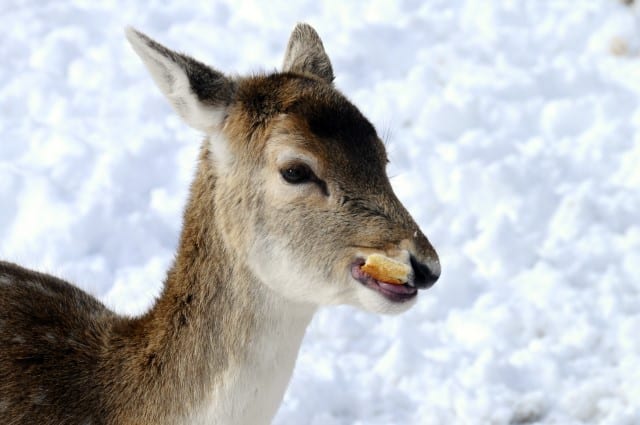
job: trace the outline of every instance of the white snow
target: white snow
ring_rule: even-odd
[[[123,27],[131,24],[174,49],[185,51],[226,72],[243,73],[279,67],[290,30],[298,20],[315,25],[333,62],[337,84],[368,116],[388,142],[393,187],[441,254],[443,276],[433,289],[422,294],[415,308],[399,317],[379,317],[346,307],[322,309],[308,330],[288,392],[274,424],[423,424],[579,424],[630,425],[640,423],[640,10],[613,0],[558,1],[446,0],[392,2],[180,1],[147,2],[33,1],[6,1],[0,5],[0,243],[0,257],[69,278],[124,314],[144,311],[157,293],[176,246],[183,208],[201,137],[177,118],[124,38]]]

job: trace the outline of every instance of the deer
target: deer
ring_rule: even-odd
[[[97,425],[266,424],[272,421],[287,389],[306,328],[319,307],[344,304],[378,314],[398,314],[415,305],[418,291],[431,287],[441,275],[437,252],[392,190],[386,170],[388,160],[385,148],[372,124],[334,85],[333,68],[319,35],[309,24],[301,23],[294,27],[287,45],[281,70],[231,77],[184,54],[173,51],[129,26],[125,31],[127,39],[148,70],[155,83],[184,122],[204,135],[184,215],[177,251],[160,293],[148,311],[136,316],[118,315],[90,294],[64,280],[7,262],[0,262],[0,417],[5,425]],[[361,267],[370,254],[381,254],[411,268],[407,283],[390,285],[362,271]]]

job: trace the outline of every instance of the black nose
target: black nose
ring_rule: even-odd
[[[420,262],[411,254],[410,260],[414,273],[414,284],[416,288],[422,289],[426,289],[432,286],[439,278],[439,274],[435,274],[427,265]]]

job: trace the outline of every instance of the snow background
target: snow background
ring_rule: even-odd
[[[182,212],[201,136],[181,123],[161,96],[138,58],[126,43],[122,28],[129,23],[174,49],[184,51],[224,71],[242,73],[279,67],[288,36],[296,21],[308,21],[317,29],[334,64],[337,86],[361,108],[388,142],[393,187],[440,253],[444,275],[433,289],[421,295],[416,307],[400,317],[380,317],[345,307],[323,309],[309,327],[290,386],[274,424],[347,424],[640,424],[640,37],[640,11],[611,0],[555,1],[459,0],[338,2],[178,1],[69,1],[1,0],[0,9],[0,257],[59,275],[95,294],[120,313],[141,313],[156,295],[176,247]]]

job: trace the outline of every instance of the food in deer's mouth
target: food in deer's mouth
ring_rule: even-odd
[[[402,285],[408,282],[409,276],[411,272],[411,267],[404,263],[392,259],[380,254],[370,254],[367,258],[365,263],[361,266],[361,270],[378,281],[389,284]]]
[[[386,283],[375,278],[363,270],[364,260],[356,260],[351,267],[351,273],[354,279],[358,281],[366,287],[379,293],[392,302],[405,302],[414,298],[417,295],[418,289],[408,284],[396,284]]]

